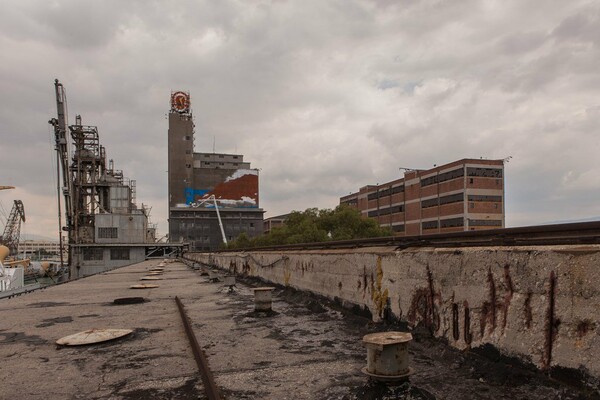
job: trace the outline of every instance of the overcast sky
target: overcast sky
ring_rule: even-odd
[[[333,208],[342,196],[365,185],[386,182],[403,176],[398,167],[428,168],[463,158],[512,158],[506,166],[506,217],[507,227],[600,217],[600,1],[526,0],[286,1],[142,1],[24,0],[0,2],[0,185],[14,185],[18,189],[0,191],[0,202],[8,213],[14,198],[23,200],[28,220],[22,232],[51,236],[57,231],[55,162],[49,118],[56,116],[53,80],[58,77],[67,90],[70,124],[81,113],[84,124],[97,125],[108,155],[128,178],[137,179],[137,202],[152,205],[151,217],[163,235],[167,230],[167,119],[171,90],[190,90],[196,126],[196,151],[215,151],[242,154],[260,171],[260,204],[270,216],[310,207]]]

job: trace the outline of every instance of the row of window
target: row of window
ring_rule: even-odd
[[[104,258],[104,249],[100,248],[87,248],[83,250],[83,261],[102,261]],[[110,260],[130,260],[130,248],[110,248]]]
[[[468,197],[468,201],[471,202],[502,202],[502,196],[484,195],[469,195]]]
[[[464,200],[464,192],[451,195],[443,196],[438,198],[434,198],[421,201],[421,208],[429,208],[441,205],[463,202]],[[374,217],[392,214],[405,211],[402,205],[399,206],[391,207],[370,211],[368,213],[368,217]],[[467,199],[471,202],[502,202],[502,196],[471,195],[469,195]],[[473,208],[475,204],[470,204],[471,208]]]
[[[356,199],[351,199],[349,200],[343,201],[340,203],[346,205],[351,206],[357,206],[358,204],[358,200]]]
[[[211,158],[209,157],[216,155],[214,154],[204,154],[202,155],[206,158]],[[218,158],[223,158],[226,156],[222,154],[217,154]],[[233,155],[232,158],[234,159],[238,159],[238,155]]]
[[[502,226],[502,221],[500,220],[479,220],[469,219],[469,226],[498,226],[498,227]]]
[[[369,211],[368,213],[368,217],[374,217],[387,215],[401,212],[405,211],[404,210],[403,204],[398,206],[388,207],[386,208],[382,208],[378,210]]]
[[[216,219],[217,217],[216,213],[212,207],[210,211],[184,212],[177,212],[173,217],[173,213],[170,217],[174,220],[183,219],[195,219],[212,218]],[[220,208],[220,215],[221,219],[260,219],[260,216],[257,216],[256,213],[235,213],[235,214],[224,211]]]
[[[501,178],[502,176],[502,169],[494,168],[485,168],[467,167],[467,176],[487,177],[496,178]]]
[[[464,193],[456,193],[458,194],[449,195],[430,199],[421,201],[421,208],[428,208],[446,204],[455,203],[464,201]]]
[[[439,224],[440,228],[456,227],[460,227],[464,226],[464,220],[461,216],[457,218],[453,218],[441,220],[440,219]],[[435,221],[430,221],[422,222],[422,230],[430,229],[434,229],[438,228],[438,220],[433,220]]]
[[[202,161],[203,165],[205,165],[209,166],[213,164],[213,163],[206,161]],[[229,163],[227,164],[232,164],[233,166],[237,166],[240,164],[238,163]],[[223,162],[219,162],[218,165],[223,166],[226,164]],[[215,162],[214,164],[216,165],[217,163]]]
[[[397,193],[401,193],[404,192],[404,185],[400,185],[395,187],[389,188],[383,190],[379,190],[370,194],[367,196],[368,200],[374,200],[380,198],[389,196]]]
[[[461,168],[443,173],[432,176],[427,178],[421,179],[421,187],[429,186],[438,183],[458,178],[464,176],[464,170],[461,166]]]

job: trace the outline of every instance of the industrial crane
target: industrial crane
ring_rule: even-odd
[[[62,238],[62,230],[67,231],[69,244],[73,243],[73,208],[72,195],[73,191],[72,180],[70,176],[69,159],[69,146],[67,132],[66,99],[65,89],[61,83],[56,78],[55,83],[55,90],[57,109],[57,118],[53,118],[48,122],[54,127],[55,141],[55,148],[57,156],[57,169],[62,172],[62,193],[64,197],[66,226],[62,228],[62,219],[61,215],[60,198],[58,201],[59,225],[59,234],[61,261],[62,266],[62,251],[63,247]],[[60,178],[57,182],[57,191],[60,197],[61,188],[60,183]],[[71,252],[69,251],[69,257],[68,264],[70,265]]]
[[[23,203],[21,200],[14,200],[14,203],[6,223],[3,234],[0,240],[0,243],[8,248],[11,254],[15,255],[17,254],[20,235],[21,222],[25,222],[25,213]]]

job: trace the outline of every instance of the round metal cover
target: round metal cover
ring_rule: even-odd
[[[145,276],[139,279],[142,280],[160,280],[163,279],[158,277],[152,276]]]
[[[66,336],[57,340],[55,344],[66,346],[72,346],[92,344],[99,343],[119,338],[128,335],[134,331],[130,329],[92,329],[67,336]]]
[[[391,331],[389,332],[379,332],[365,335],[363,338],[363,342],[366,344],[370,344],[382,346],[392,345],[396,344],[409,342],[413,339],[411,333],[405,332],[397,332]]]
[[[137,284],[135,285],[130,286],[131,289],[142,289],[157,288],[160,286],[156,284]]]

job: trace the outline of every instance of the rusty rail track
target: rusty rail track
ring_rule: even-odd
[[[219,400],[223,399],[221,392],[216,384],[213,374],[209,367],[207,359],[197,340],[192,328],[191,324],[181,300],[176,295],[175,299],[183,322],[184,328],[188,337],[201,377],[206,395],[209,400]]]
[[[559,224],[475,231],[469,231],[427,235],[387,237],[326,242],[293,244],[245,249],[235,249],[235,251],[247,250],[258,251],[305,250],[334,249],[347,249],[369,247],[391,246],[401,249],[412,247],[471,247],[494,246],[523,246],[600,244],[600,221],[590,222]],[[220,252],[227,252],[232,250],[220,250]]]

